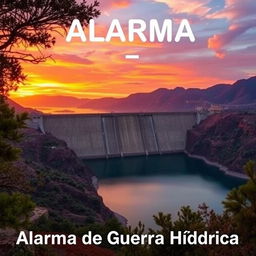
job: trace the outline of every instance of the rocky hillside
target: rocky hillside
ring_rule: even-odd
[[[226,167],[230,170],[236,172],[243,173],[243,167],[248,160],[256,160],[256,114],[242,113],[223,113],[221,114],[212,115],[198,126],[188,132],[187,145],[187,151],[192,154],[204,157],[211,161],[216,162]]]
[[[45,207],[49,209],[50,215],[57,219],[66,219],[75,224],[83,224],[95,222],[103,222],[108,219],[113,217],[113,213],[104,205],[102,199],[97,193],[92,181],[92,175],[90,171],[77,157],[73,151],[68,148],[65,142],[61,141],[50,135],[46,135],[32,129],[24,129],[24,138],[19,145],[23,152],[22,153],[23,160],[21,164],[25,166],[26,174],[32,184],[32,192],[33,198],[37,205]]]

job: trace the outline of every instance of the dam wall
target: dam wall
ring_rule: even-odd
[[[162,154],[167,153],[184,151],[185,147],[187,131],[197,124],[198,118],[196,112],[188,112],[184,113],[156,113],[134,114],[89,114],[67,115],[43,115],[40,129],[44,132],[49,133],[60,139],[65,141],[70,148],[74,150],[79,157],[90,158],[102,158],[137,155]]]

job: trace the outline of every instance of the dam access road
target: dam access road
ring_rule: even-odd
[[[54,115],[44,115],[33,119],[32,122],[38,126],[43,133],[49,133],[58,138],[65,141],[70,148],[80,157],[85,158],[102,158],[157,154],[162,154],[174,152],[180,152],[185,150],[186,139],[187,131],[200,122],[204,118],[195,112],[182,112],[176,113],[172,112],[168,113],[131,113],[123,114],[119,113],[109,114],[76,114]]]

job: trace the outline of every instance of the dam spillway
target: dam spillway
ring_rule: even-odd
[[[187,131],[197,124],[198,118],[196,112],[186,112],[184,113],[148,113],[138,114],[134,113],[130,114],[82,114],[48,115],[43,115],[42,120],[41,129],[66,142],[69,147],[80,157],[87,158],[100,158],[138,155],[161,154],[184,151],[185,149]]]

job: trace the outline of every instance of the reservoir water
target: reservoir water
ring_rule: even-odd
[[[222,171],[215,167],[206,164],[201,160],[191,158],[183,154],[168,155],[141,157],[117,158],[113,159],[85,160],[99,180],[99,193],[103,198],[105,204],[111,209],[127,218],[129,225],[136,226],[140,220],[148,227],[155,227],[152,216],[159,212],[170,213],[175,217],[181,206],[189,205],[196,210],[199,204],[205,203],[211,208],[218,212],[223,210],[222,202],[225,198],[227,193],[233,188],[241,185],[244,181],[237,178],[225,175]]]

